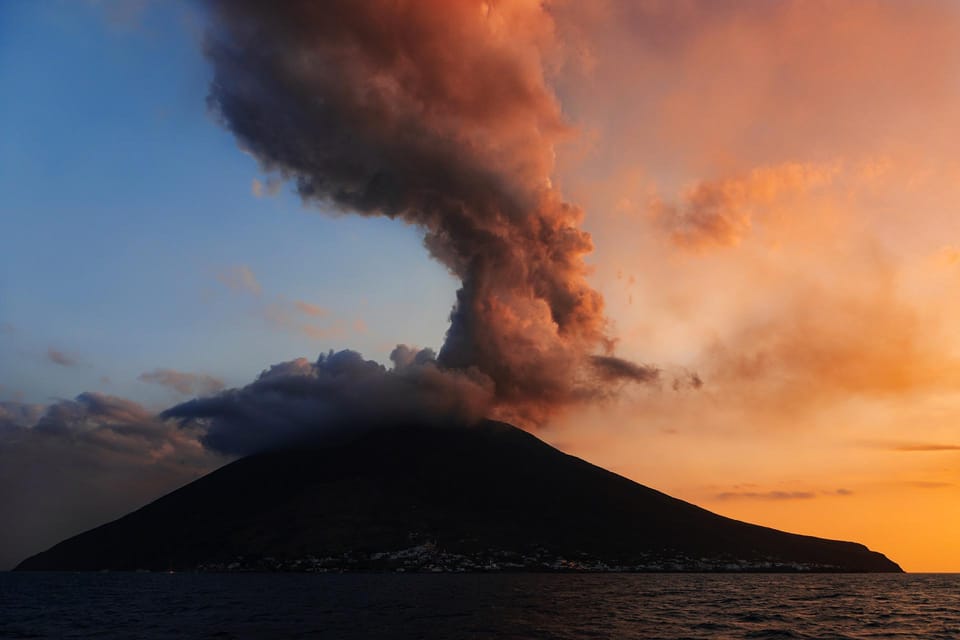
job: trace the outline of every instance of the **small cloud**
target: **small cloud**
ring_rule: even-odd
[[[953,483],[938,481],[906,481],[901,484],[915,488],[928,489],[934,489],[945,488],[954,486]]]
[[[234,265],[218,274],[217,279],[224,285],[234,291],[251,293],[256,296],[260,295],[262,291],[261,286],[254,275],[251,269],[245,265]]]
[[[744,491],[729,491],[716,494],[715,498],[721,500],[748,499],[771,500],[802,500],[815,498],[817,494],[809,491],[768,491],[764,492]]]
[[[323,317],[329,315],[329,310],[326,309],[317,305],[302,301],[295,301],[294,304],[297,309],[302,313],[314,317]]]
[[[894,446],[891,450],[903,452],[924,452],[947,451],[955,451],[960,450],[960,445],[950,444],[928,443],[907,443]]]
[[[278,297],[276,301],[263,306],[262,313],[267,322],[274,327],[299,334],[315,340],[324,340],[344,338],[351,332],[361,334],[367,331],[366,323],[360,318],[350,322],[327,308],[300,300],[291,301]],[[305,323],[303,316],[307,316],[312,319]]]
[[[313,339],[327,339],[344,337],[347,333],[343,322],[330,317],[329,311],[316,305],[300,301],[291,303],[280,298],[277,302],[266,305],[262,311],[267,322],[274,327],[300,334]],[[326,324],[307,323],[301,322],[303,314],[318,320],[322,318]]]
[[[141,374],[137,379],[143,382],[158,384],[183,395],[208,395],[216,393],[224,388],[223,381],[213,376],[183,372],[170,369],[157,369]]]
[[[279,192],[281,184],[280,180],[273,178],[269,178],[264,182],[257,178],[253,178],[251,182],[251,193],[257,198],[261,198],[266,195],[273,196]]]
[[[50,347],[47,352],[47,360],[52,363],[60,366],[69,367],[75,366],[79,362],[76,358],[60,350]]]
[[[7,322],[2,322],[4,323],[0,323],[0,334],[11,335],[18,332],[17,327],[11,323]]]
[[[888,156],[875,156],[868,157],[859,162],[855,168],[856,179],[868,184],[875,183],[888,178],[891,173],[895,168],[892,158]]]
[[[724,500],[746,499],[775,501],[794,500],[806,500],[815,498],[819,496],[834,496],[845,497],[855,495],[852,490],[845,488],[839,488],[831,490],[825,490],[785,491],[781,490],[761,491],[750,488],[758,486],[754,484],[742,484],[734,486],[732,490],[719,493],[715,495],[715,499]]]
[[[300,333],[312,339],[324,340],[338,338],[342,338],[347,334],[342,323],[338,323],[331,326],[307,325],[303,325],[299,327]]]
[[[675,377],[672,383],[672,389],[675,391],[680,391],[686,389],[698,390],[702,388],[704,383],[702,379],[697,372],[688,372],[680,376]]]
[[[960,264],[960,248],[953,246],[944,246],[937,252],[936,257],[937,262],[943,266],[950,267]]]

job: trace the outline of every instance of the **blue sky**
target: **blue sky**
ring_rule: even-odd
[[[202,17],[186,3],[152,3],[141,11],[118,16],[115,5],[14,1],[0,5],[0,77],[6,98],[0,102],[0,339],[0,398],[43,402],[92,390],[129,397],[159,408],[181,399],[168,389],[136,380],[140,374],[158,368],[213,375],[232,385],[243,384],[273,362],[349,347],[383,362],[396,342],[437,347],[441,342],[457,282],[425,254],[418,230],[390,220],[327,215],[303,204],[285,186],[272,196],[256,163],[210,115],[205,105],[209,68],[202,55]],[[238,273],[250,272],[259,288],[238,286]],[[297,301],[323,308],[323,313],[305,313]],[[254,194],[253,180],[265,185],[260,198]],[[63,355],[67,365],[55,363],[50,351]]]

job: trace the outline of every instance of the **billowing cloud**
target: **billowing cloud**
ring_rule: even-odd
[[[830,184],[840,169],[838,164],[824,166],[796,163],[786,163],[778,166],[754,168],[747,176],[719,180],[714,182],[704,181],[687,190],[680,204],[674,204],[655,198],[652,204],[653,211],[662,226],[676,244],[686,248],[701,249],[713,246],[736,245],[749,232],[754,217],[790,196]]]
[[[71,400],[62,400],[47,406],[7,402],[0,403],[0,517],[6,525],[0,528],[0,567],[7,567],[71,535],[113,519],[219,466],[226,460],[204,448],[193,430],[156,419],[151,412],[133,401],[97,393],[84,393]]]
[[[249,293],[255,296],[259,296],[262,292],[262,288],[251,269],[245,265],[234,265],[220,272],[217,276],[218,280],[224,285],[233,291]]]
[[[558,46],[552,16],[538,3],[489,3],[461,0],[432,3],[361,2],[289,3],[280,8],[255,2],[211,2],[214,23],[207,37],[206,51],[215,68],[209,103],[245,149],[257,157],[266,173],[293,180],[303,200],[361,215],[393,217],[422,228],[427,250],[462,281],[436,367],[459,371],[477,370],[493,382],[498,414],[531,425],[572,401],[604,393],[603,384],[621,371],[631,380],[647,379],[628,367],[594,367],[593,355],[611,356],[602,297],[588,285],[583,257],[593,249],[590,236],[578,227],[584,213],[564,199],[551,182],[556,145],[571,132],[545,76]]]
[[[493,398],[493,383],[477,370],[456,371],[440,368],[432,351],[399,346],[391,354],[393,366],[389,369],[352,351],[328,352],[313,363],[303,358],[275,365],[265,371],[252,383],[240,389],[232,389],[211,397],[195,399],[166,410],[162,416],[202,430],[202,441],[208,447],[227,454],[244,455],[267,449],[291,446],[323,436],[336,429],[373,427],[386,424],[433,423],[448,425],[467,425],[482,419],[489,411]]]
[[[77,365],[78,361],[76,357],[61,350],[51,347],[47,349],[46,358],[50,363],[65,367],[71,367]]]
[[[224,384],[221,379],[208,375],[182,372],[171,369],[160,368],[140,374],[138,380],[163,386],[183,395],[208,395],[224,389]]]

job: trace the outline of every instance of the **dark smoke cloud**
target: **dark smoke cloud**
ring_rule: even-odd
[[[252,383],[240,389],[232,389],[211,397],[195,399],[166,410],[161,416],[204,430],[201,439],[205,446],[226,454],[245,455],[264,450],[294,445],[341,428],[360,428],[399,423],[467,425],[479,421],[488,413],[492,399],[492,382],[476,370],[452,371],[440,369],[431,351],[398,346],[391,355],[393,367],[389,369],[352,351],[328,352],[315,362],[299,359],[275,365],[265,371]]]
[[[636,364],[626,360],[612,356],[593,356],[592,361],[594,366],[602,378],[609,380],[625,379],[645,383],[657,381],[659,375],[659,370],[655,368]]]
[[[44,405],[11,401],[0,401],[0,428],[4,428],[27,427],[33,424],[39,417],[43,413]]]
[[[546,82],[544,70],[555,46],[552,19],[539,3],[502,3],[455,0],[409,2],[390,0],[268,3],[234,0],[211,2],[213,20],[205,50],[215,69],[208,102],[224,123],[269,173],[292,180],[304,200],[362,215],[395,217],[423,229],[428,251],[461,280],[446,339],[434,365],[437,371],[478,371],[492,381],[498,416],[534,425],[568,402],[604,394],[611,379],[649,381],[648,369],[609,359],[613,343],[607,336],[601,296],[587,284],[583,257],[593,249],[589,235],[578,228],[583,211],[565,201],[550,182],[555,144],[568,133],[558,102]]]

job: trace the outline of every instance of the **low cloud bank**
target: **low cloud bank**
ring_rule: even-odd
[[[17,562],[70,536],[118,517],[222,465],[227,459],[202,445],[197,430],[164,421],[136,402],[98,393],[84,393],[71,400],[60,400],[48,405],[0,401],[0,520],[6,524],[0,528],[0,569],[12,568]]]
[[[399,346],[391,353],[392,367],[388,368],[348,350],[323,354],[314,363],[302,358],[274,365],[260,374],[255,381],[239,389],[231,389],[212,396],[191,400],[164,411],[160,417],[175,420],[185,427],[199,430],[201,443],[215,451],[231,455],[246,455],[260,451],[294,445],[308,441],[335,429],[409,423],[468,425],[484,418],[492,407],[493,383],[478,370],[446,370],[439,366],[432,351]]]

